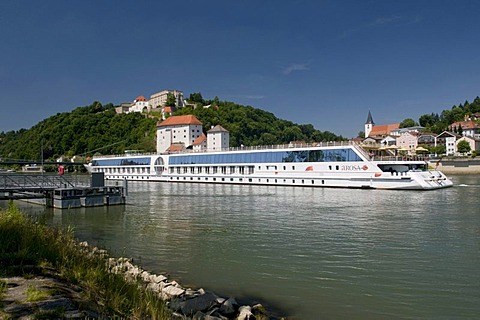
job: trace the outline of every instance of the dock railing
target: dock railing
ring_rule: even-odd
[[[37,173],[33,174],[19,173],[2,173],[0,176],[0,192],[22,191],[40,192],[53,189],[64,188],[77,187],[82,184],[86,186],[85,183],[81,183],[75,176],[66,175],[64,176],[56,174],[43,174]]]

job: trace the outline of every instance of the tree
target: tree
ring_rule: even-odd
[[[357,137],[361,138],[365,138],[365,132],[363,131],[359,131]]]
[[[457,147],[457,149],[459,153],[467,153],[471,151],[471,149],[470,144],[465,140],[461,140],[463,141],[458,142]]]
[[[402,121],[399,126],[401,128],[406,128],[411,127],[418,126],[418,123],[416,122],[412,119],[411,118],[407,118]]]
[[[165,105],[165,106],[174,107],[176,106],[176,100],[174,94],[170,93],[167,94],[167,99]]]
[[[191,102],[197,103],[204,104],[205,102],[200,92],[196,93],[191,93],[188,100]]]
[[[433,112],[432,114],[425,114],[421,116],[420,115],[419,121],[420,125],[424,127],[430,127],[434,125],[436,121],[435,120]]]
[[[441,155],[446,153],[446,146],[442,144],[430,148],[430,151],[436,155]]]

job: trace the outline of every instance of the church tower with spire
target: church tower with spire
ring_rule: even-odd
[[[369,110],[367,118],[365,125],[365,137],[368,137],[373,128],[373,127],[375,124],[372,117],[370,110]]]

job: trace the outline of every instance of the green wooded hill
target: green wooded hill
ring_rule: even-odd
[[[271,145],[288,143],[292,141],[314,142],[347,140],[341,136],[338,136],[328,131],[320,131],[316,129],[310,124],[297,124],[290,121],[279,119],[272,113],[249,106],[244,106],[236,104],[232,102],[220,101],[216,100],[204,101],[196,108],[185,107],[177,111],[175,115],[193,114],[203,123],[204,133],[213,126],[220,125],[230,132],[230,146],[232,147],[261,145]],[[203,108],[203,105],[211,105],[207,108]]]
[[[59,113],[40,122],[31,128],[14,131],[0,133],[0,156],[4,159],[14,159],[37,160],[41,159],[43,149],[43,159],[54,160],[64,155],[70,158],[76,155],[82,156],[91,155],[97,151],[101,153],[121,153],[126,149],[132,148],[150,151],[155,150],[155,125],[157,120],[138,113],[116,114],[112,104],[103,105],[96,101],[89,106],[76,108],[71,112]]]
[[[454,128],[449,128],[451,124],[459,121],[463,121],[466,115],[471,115],[480,112],[480,97],[477,96],[471,103],[467,100],[462,104],[452,106],[451,109],[447,109],[443,110],[440,114],[437,113],[425,114],[419,117],[419,124],[424,127],[425,127],[427,132],[433,132],[438,134],[445,130],[454,130]]]
[[[96,100],[89,106],[76,108],[71,112],[59,113],[44,120],[29,129],[22,129],[18,131],[0,132],[0,158],[7,159],[42,160],[42,150],[44,160],[54,160],[64,155],[70,158],[74,156],[91,156],[96,153],[105,154],[120,154],[127,150],[140,150],[146,152],[154,152],[156,147],[156,124],[159,118],[159,114],[144,114],[138,113],[116,114],[112,104],[103,105]],[[175,115],[194,114],[203,124],[205,133],[211,126],[219,124],[230,131],[231,147],[242,145],[246,146],[287,143],[291,141],[336,141],[345,139],[330,132],[323,132],[315,129],[311,124],[299,125],[289,121],[279,119],[271,113],[248,106],[244,106],[229,102],[220,101],[216,100],[200,102],[197,108],[186,107],[178,111]],[[210,108],[203,108],[204,104],[212,104]]]

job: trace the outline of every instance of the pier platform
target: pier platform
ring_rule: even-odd
[[[8,173],[10,174],[0,174],[0,200],[24,200],[60,209],[86,207],[118,205],[122,205],[126,203],[127,186],[126,182],[121,186],[106,186],[103,173],[94,173],[91,175],[90,184],[72,179],[72,177],[56,175],[40,174]]]

